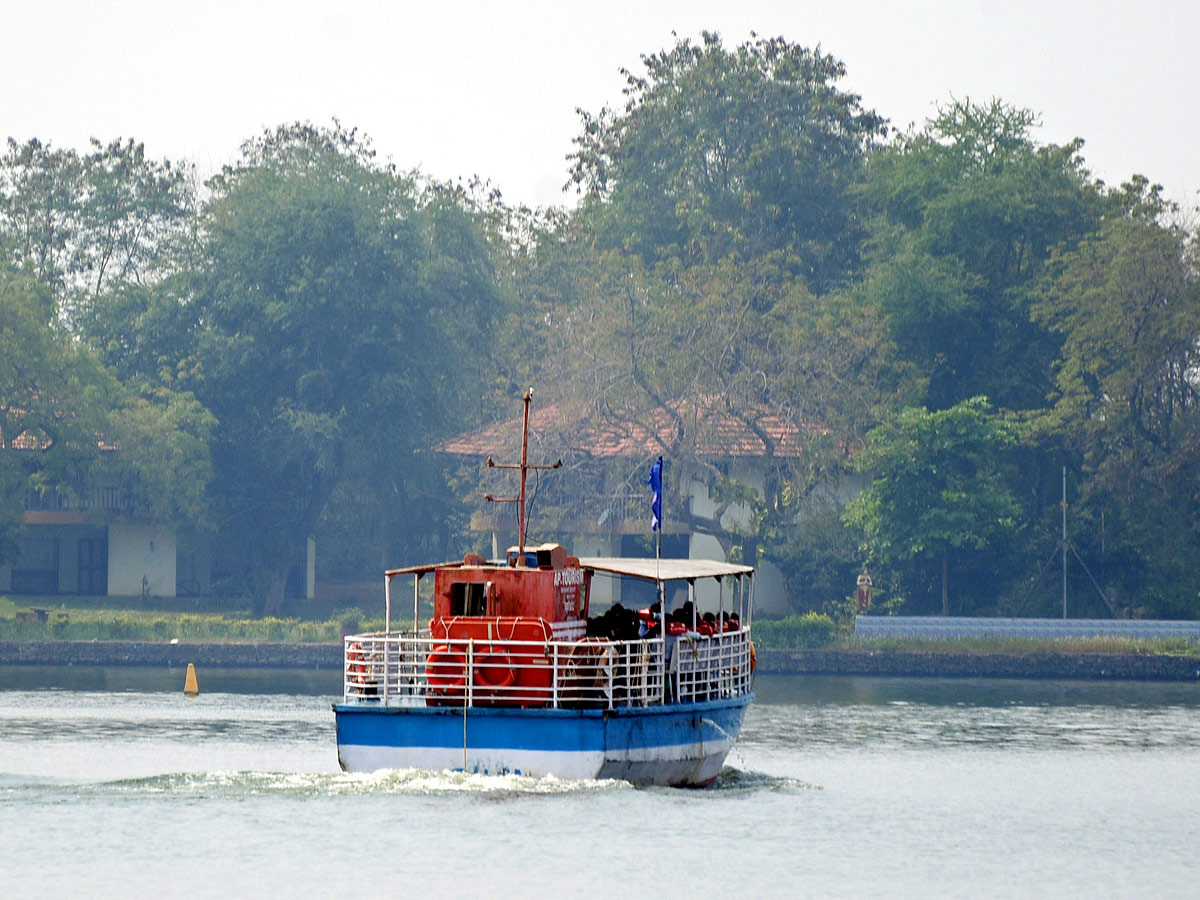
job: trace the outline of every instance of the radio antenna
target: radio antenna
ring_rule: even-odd
[[[520,489],[519,496],[514,498],[495,497],[490,494],[485,495],[485,499],[490,502],[518,502],[518,551],[517,566],[525,566],[526,520],[526,484],[528,471],[551,470],[561,468],[563,464],[561,459],[550,465],[531,465],[527,461],[530,406],[533,391],[531,387],[525,393],[523,399],[523,416],[521,458],[520,464],[508,464],[496,463],[490,455],[485,462],[489,468],[508,469],[518,469],[520,473]]]

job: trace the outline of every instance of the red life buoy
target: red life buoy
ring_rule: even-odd
[[[425,672],[430,687],[445,689],[463,687],[466,682],[466,658],[463,653],[446,645],[439,645],[427,656]]]
[[[360,642],[354,641],[348,645],[346,653],[348,677],[351,683],[360,686],[365,686],[367,679],[367,669],[364,651]]]
[[[516,676],[510,656],[506,653],[489,647],[474,658],[473,677],[473,683],[477,686],[493,691],[499,691],[512,686],[516,681]]]

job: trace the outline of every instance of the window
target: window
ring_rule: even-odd
[[[452,616],[482,616],[487,614],[487,607],[488,583],[453,583],[450,587],[450,612]]]
[[[21,540],[17,559],[13,565],[11,582],[13,594],[50,594],[58,592],[59,558],[58,538],[25,538]]]

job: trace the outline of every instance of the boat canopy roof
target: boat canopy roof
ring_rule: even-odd
[[[389,578],[399,575],[410,574],[421,576],[440,569],[459,568],[464,567],[464,562],[460,560],[437,563],[426,564],[394,569],[386,570],[384,574]]]
[[[598,557],[586,557],[579,560],[581,568],[603,573],[636,578],[656,582],[666,582],[680,580],[692,581],[705,578],[717,579],[754,574],[753,566],[701,559]],[[407,574],[422,576],[439,569],[458,568],[464,567],[464,561],[458,560],[388,570],[384,573],[388,577]],[[504,561],[488,561],[485,565],[504,566]]]
[[[692,581],[703,578],[720,578],[754,574],[753,566],[704,559],[589,557],[580,559],[580,567],[598,572],[637,578],[657,582],[665,582],[679,580]]]

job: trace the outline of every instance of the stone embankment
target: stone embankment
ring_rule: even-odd
[[[965,653],[942,649],[928,652],[860,649],[771,650],[758,650],[758,671],[765,674],[849,675],[885,677],[946,677],[1200,681],[1200,658],[1180,656],[1030,652],[1026,653]],[[56,641],[34,642],[0,641],[0,665],[45,665],[185,667],[190,661],[198,666],[222,668],[273,668],[338,669],[342,665],[341,644],[229,643],[169,643],[126,641]]]
[[[987,678],[1200,681],[1200,657],[1129,654],[1031,652],[1027,653],[967,653],[944,649],[933,651],[914,651],[874,650],[863,648],[850,650],[817,649],[811,650],[763,650],[758,653],[759,671],[765,673],[913,677],[966,677]]]
[[[342,665],[341,644],[295,643],[181,643],[127,641],[0,641],[0,665],[49,665],[186,667],[187,663],[218,668],[267,668],[338,669]]]

